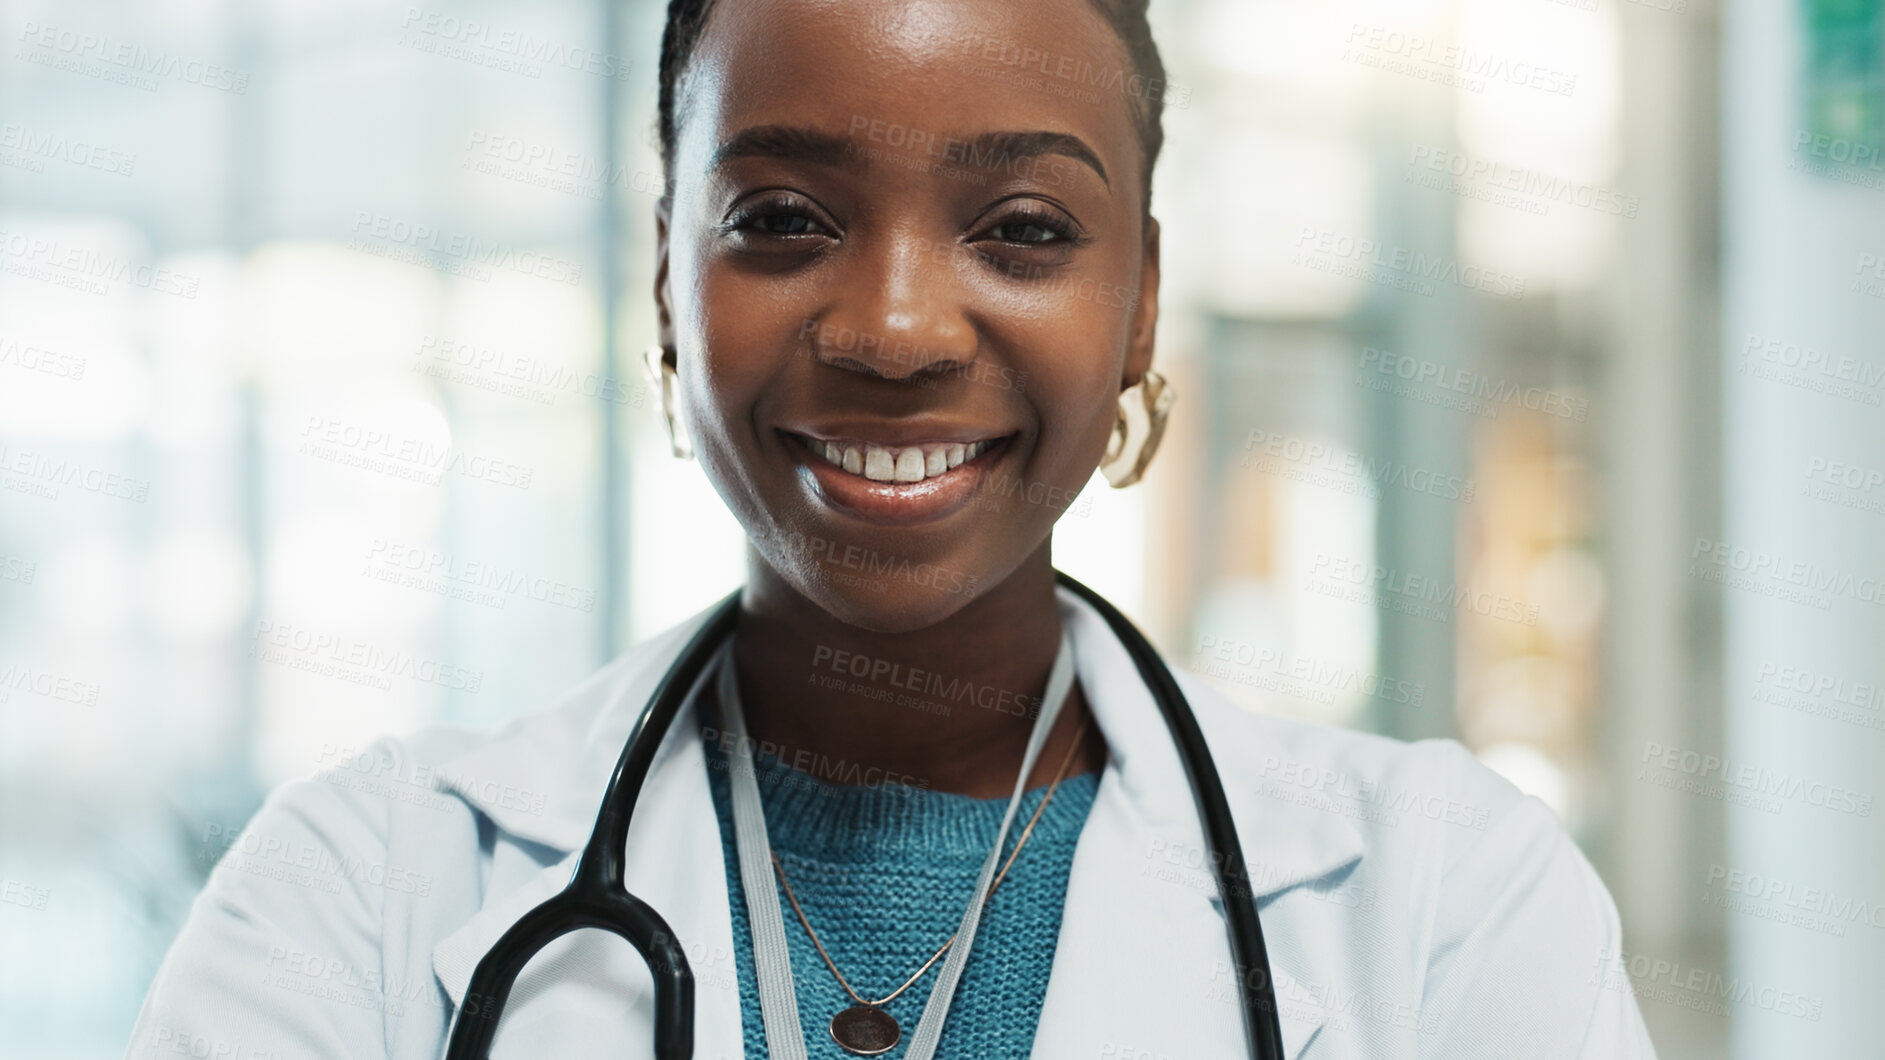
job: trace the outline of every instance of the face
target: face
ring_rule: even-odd
[[[789,586],[847,624],[890,633],[924,628],[952,615],[1031,560],[1044,563],[1049,532],[1102,458],[1121,388],[1137,382],[1150,363],[1157,288],[1157,224],[1145,222],[1143,160],[1126,93],[1135,84],[1122,43],[1086,0],[720,0],[677,92],[673,201],[658,218],[657,296],[663,343],[676,351],[683,415],[703,470],[745,528],[757,557]]]

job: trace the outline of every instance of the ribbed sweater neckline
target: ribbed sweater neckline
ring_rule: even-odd
[[[755,772],[770,843],[776,852],[826,862],[857,864],[917,859],[980,861],[987,856],[1008,803],[1008,796],[981,798],[892,782],[870,783],[874,778],[861,768],[814,763],[812,772],[794,768],[771,754],[755,751]],[[1098,772],[1065,778],[1037,824],[1030,844],[1080,832],[1097,791]],[[1050,787],[1045,784],[1024,791],[1006,849],[1011,851],[1026,821]],[[717,769],[727,769],[727,757],[709,743],[709,753]]]

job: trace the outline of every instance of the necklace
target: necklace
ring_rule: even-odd
[[[806,916],[791,887],[781,860],[774,851],[771,859],[790,904],[821,957],[854,1004],[836,1014],[830,1022],[829,1033],[839,1046],[856,1055],[879,1055],[894,1047],[901,1038],[901,1028],[895,1019],[881,1007],[909,989],[942,957],[957,938],[955,933],[898,988],[881,998],[868,1000],[860,996],[839,970]],[[1088,719],[1083,717],[1046,793],[1034,811],[1000,872],[989,885],[985,901],[989,900],[1008,872],[1064,777],[1084,736]]]
[[[718,698],[734,756],[730,776],[738,866],[753,934],[753,955],[768,1054],[776,1060],[807,1060],[776,875],[739,696],[739,686],[729,649],[720,657]],[[1071,637],[1063,627],[1059,646],[1009,801],[953,940],[947,948],[924,1008],[904,1054],[904,1060],[932,1060],[966,960],[973,947],[982,912],[1023,793],[1043,745],[1073,687],[1076,670]],[[875,1055],[894,1047],[903,1034],[883,1009],[862,1005],[854,1007],[877,1028],[867,1041],[861,1029],[847,1032],[848,1022],[832,1032],[842,1047],[849,1040],[861,1055]]]

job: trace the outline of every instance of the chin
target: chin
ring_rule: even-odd
[[[972,603],[987,586],[981,579],[939,565],[911,564],[876,570],[849,570],[806,558],[794,567],[793,587],[808,600],[844,624],[875,633],[895,634],[915,632],[943,623]]]

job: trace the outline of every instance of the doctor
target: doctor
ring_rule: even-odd
[[[1097,465],[1116,485],[1134,481],[1155,452],[1172,396],[1152,370],[1160,232],[1147,207],[1165,77],[1142,8],[1131,0],[674,0],[662,44],[659,129],[670,194],[658,205],[658,382],[677,455],[694,455],[749,535],[749,578],[734,636],[659,747],[626,840],[626,884],[671,926],[696,976],[696,1057],[883,1055],[1211,1060],[1246,1055],[1236,967],[1191,795],[1172,739],[1124,649],[1088,604],[1054,585],[1049,533]],[[218,867],[153,984],[128,1049],[131,1057],[438,1057],[454,1014],[481,1015],[466,986],[479,959],[519,917],[567,883],[629,729],[700,618],[628,651],[560,703],[489,735],[439,727],[344,754],[333,769],[276,790]],[[1617,914],[1603,885],[1552,815],[1446,740],[1413,744],[1247,714],[1181,676],[1227,789],[1265,931],[1288,1057],[1624,1058],[1654,1055],[1624,974]],[[494,1057],[649,1056],[652,977],[629,945],[596,931],[556,941],[526,967],[502,1014]],[[992,891],[975,886],[992,855],[1004,866]],[[975,930],[951,942],[973,902]]]

